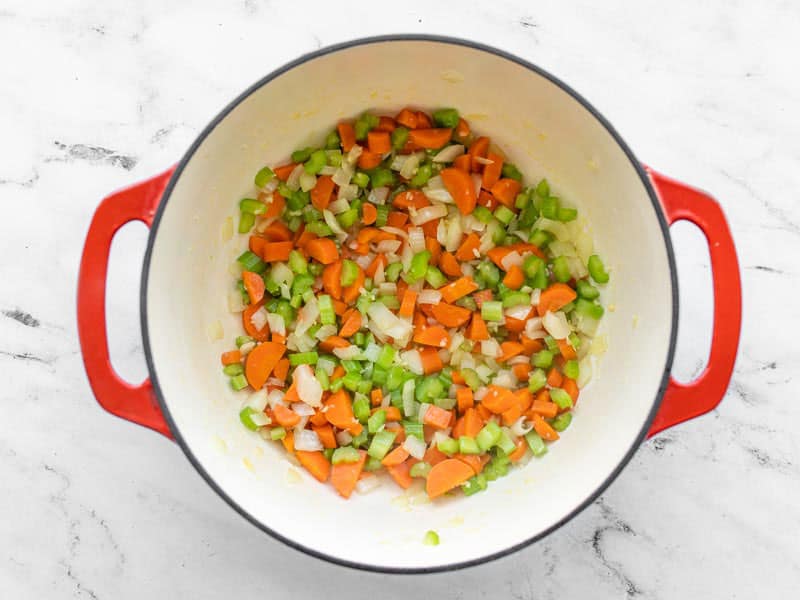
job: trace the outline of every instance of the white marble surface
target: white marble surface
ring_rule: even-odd
[[[50,3],[6,0],[0,3],[0,171],[0,373],[2,377],[0,435],[0,596],[10,598],[295,598],[328,596],[458,598],[742,598],[794,596],[800,579],[800,406],[798,400],[800,308],[795,293],[800,280],[800,131],[799,6],[791,2],[549,2],[501,1],[470,8],[463,2],[409,1],[351,11],[346,2],[327,2],[313,9],[305,2],[98,2],[75,0]],[[75,282],[80,251],[91,214],[103,195],[174,163],[201,128],[233,96],[263,74],[306,51],[344,39],[395,31],[440,33],[472,38],[512,51],[556,73],[590,99],[617,127],[641,159],[673,176],[712,191],[724,207],[738,244],[745,290],[742,345],[733,383],[722,405],[710,415],[665,432],[644,445],[621,476],[597,503],[545,540],[506,559],[455,574],[391,577],[356,572],[311,559],[279,544],[241,519],[206,486],[175,445],[158,435],[109,416],[97,407],[85,378],[75,333]],[[132,380],[144,377],[136,291],[146,232],[140,225],[123,231],[115,248],[109,304],[115,363]],[[687,378],[701,369],[711,308],[705,247],[688,226],[672,229],[680,271],[682,314],[676,372]]]

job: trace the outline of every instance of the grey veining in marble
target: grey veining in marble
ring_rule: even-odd
[[[786,598],[796,596],[800,575],[800,404],[798,400],[800,309],[800,201],[800,5],[793,2],[527,2],[523,1],[374,3],[354,16],[349,2],[283,3],[264,1],[134,2],[77,0],[53,3],[7,0],[0,4],[0,257],[0,407],[0,598],[299,598],[328,596],[333,582],[351,598],[395,597],[468,598]],[[207,121],[238,92],[265,73],[304,52],[345,39],[395,31],[440,33],[476,39],[512,51],[555,73],[590,99],[615,125],[642,160],[668,174],[713,192],[725,209],[738,246],[745,289],[742,346],[732,385],[719,408],[705,417],[667,431],[644,444],[621,476],[594,505],[543,541],[508,558],[455,574],[390,578],[343,569],[305,557],[265,536],[240,518],[208,488],[173,444],[153,433],[108,416],[97,407],[85,379],[76,338],[75,281],[83,239],[95,206],[107,192],[155,173],[176,160]],[[712,308],[707,253],[698,234],[683,224],[673,228],[681,285],[681,328],[675,372],[685,380],[702,370]],[[146,232],[140,224],[123,230],[114,249],[108,305],[115,365],[132,381],[145,377],[135,294]]]

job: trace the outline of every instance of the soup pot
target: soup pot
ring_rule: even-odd
[[[467,41],[429,36],[399,35],[357,40],[310,53],[264,77],[234,100],[207,126],[175,167],[105,198],[96,211],[87,235],[78,282],[78,327],[86,372],[97,400],[107,411],[173,438],[203,478],[235,510],[266,533],[310,555],[352,567],[387,572],[429,572],[465,567],[500,557],[541,539],[589,505],[617,476],[647,436],[713,409],[722,399],[734,366],[740,331],[741,297],[739,271],[732,237],[720,207],[710,196],[644,167],[615,130],[583,97],[546,71],[508,53]],[[609,307],[602,324],[608,350],[598,359],[592,383],[583,391],[573,424],[548,454],[495,481],[482,494],[423,502],[390,483],[345,501],[291,462],[281,445],[267,442],[237,421],[242,402],[220,371],[219,356],[242,330],[239,316],[228,312],[226,298],[234,279],[228,268],[247,244],[246,236],[223,237],[223,223],[238,212],[238,200],[252,193],[252,175],[265,164],[282,164],[291,150],[317,142],[335,123],[370,109],[390,113],[408,105],[429,108],[456,106],[478,132],[490,136],[527,175],[546,176],[561,197],[576,205],[590,222],[596,247],[613,274],[604,299]],[[114,371],[109,360],[104,309],[109,248],[116,230],[133,219],[150,226],[141,284],[141,322],[149,379],[137,385],[124,382]],[[678,318],[676,269],[668,227],[677,220],[689,220],[702,230],[709,244],[714,296],[713,337],[707,366],[697,379],[685,385],[670,378]],[[426,530],[437,530],[442,542],[436,547],[421,544]]]

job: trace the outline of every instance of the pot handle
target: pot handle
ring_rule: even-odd
[[[105,313],[106,282],[110,247],[115,233],[124,225],[133,220],[141,221],[150,227],[158,204],[174,169],[174,167],[154,177],[109,195],[101,202],[94,215],[88,231],[82,255],[78,280],[77,304],[78,308],[78,330],[85,369],[96,399],[105,410],[119,417],[150,428],[172,439],[169,427],[159,407],[149,378],[134,386],[120,378],[111,365],[108,348]]]
[[[650,437],[667,428],[710,411],[720,403],[727,389],[735,362],[740,336],[742,304],[741,282],[737,257],[732,235],[720,206],[710,195],[669,178],[645,167],[660,199],[667,220],[670,225],[680,220],[690,221],[700,228],[708,241],[713,284],[714,306],[712,339],[709,357],[705,369],[694,381],[684,384],[670,378],[659,410],[648,433]]]

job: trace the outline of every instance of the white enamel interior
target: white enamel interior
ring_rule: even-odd
[[[483,50],[450,43],[427,41],[385,41],[340,50],[303,62],[260,87],[219,122],[188,163],[169,198],[153,245],[146,300],[150,351],[164,399],[179,432],[207,475],[240,507],[265,526],[297,544],[338,559],[385,568],[431,568],[478,559],[520,544],[564,519],[602,485],[631,449],[653,406],[668,355],[673,297],[667,252],[653,205],[630,160],[598,120],[559,86],[521,65]],[[547,176],[558,195],[579,207],[592,223],[596,245],[613,274],[605,300],[614,306],[603,321],[608,347],[590,386],[583,392],[571,427],[544,457],[491,484],[488,492],[423,504],[412,501],[389,481],[374,492],[345,501],[289,461],[280,445],[268,443],[242,427],[236,418],[244,396],[232,392],[219,366],[219,356],[240,332],[240,317],[227,312],[226,293],[234,281],[228,266],[246,246],[245,235],[223,243],[221,232],[224,219],[237,215],[237,200],[252,193],[252,176],[263,164],[282,164],[291,150],[316,142],[338,121],[369,109],[393,111],[408,104],[423,107],[456,106],[478,132],[491,136],[529,177]],[[224,327],[224,339],[210,342],[207,328],[218,319]],[[439,547],[422,546],[421,539],[429,528],[440,532]]]

